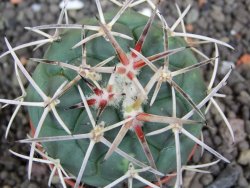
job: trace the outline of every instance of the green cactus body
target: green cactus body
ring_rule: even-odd
[[[97,143],[92,151],[86,167],[82,181],[87,184],[95,186],[104,186],[122,176],[128,169],[129,161],[114,152],[108,160],[103,160],[105,155],[109,148],[101,143]],[[89,139],[83,139],[81,140],[43,143],[43,146],[51,157],[59,159],[63,167],[73,175],[77,176],[85,154],[89,144]],[[72,134],[89,133],[92,129],[86,110],[80,109],[64,110],[68,107],[81,101],[76,85],[59,98],[60,104],[56,107],[61,118],[72,132]],[[173,172],[176,168],[175,145],[173,131],[169,131],[155,136],[146,138],[152,153],[158,170],[165,174]],[[82,59],[81,54],[81,48],[71,49],[75,44],[81,40],[81,32],[78,30],[65,30],[61,35],[61,40],[50,45],[46,53],[44,58],[54,61],[59,61],[76,65],[80,65]],[[44,64],[39,64],[33,74],[33,78],[41,88],[48,96],[52,96],[57,88],[65,81],[70,81],[77,75],[74,71],[57,66]],[[128,9],[113,27],[113,31],[119,31],[133,37],[133,41],[116,38],[118,42],[125,51],[129,52],[129,47],[133,48],[146,23],[148,18]],[[196,103],[200,102],[206,95],[206,90],[205,85],[199,70],[192,71],[173,78],[176,82],[193,100]],[[115,54],[112,45],[101,36],[87,43],[87,63],[92,66]],[[172,116],[172,106],[171,91],[170,87],[167,83],[163,83],[155,102],[151,108],[148,103],[144,103],[142,107],[144,112],[159,115]],[[142,54],[146,57],[163,51],[163,32],[161,26],[153,23],[142,50]],[[133,130],[129,130],[119,147],[123,151],[146,164],[149,163]],[[116,123],[124,119],[124,104],[122,101],[116,104],[108,106],[101,115],[98,122],[104,122],[106,126]],[[172,71],[198,63],[191,50],[187,49],[169,57],[170,65],[169,69]],[[66,133],[59,125],[53,116],[49,114],[46,119],[38,137],[51,136],[66,135]],[[182,163],[186,163],[188,157],[195,143],[184,135],[180,136]],[[177,93],[177,117],[181,117],[191,110],[192,108],[181,95]],[[149,67],[145,67],[140,70],[137,76],[142,86],[146,85],[154,73]],[[37,126],[44,108],[33,107],[29,107],[29,115],[34,126]],[[175,49],[186,45],[183,39],[174,37],[168,37],[168,43],[169,49]],[[143,123],[143,127],[144,134],[166,126],[166,124],[152,123]],[[199,136],[201,129],[201,125],[184,125],[187,130],[197,137]],[[28,87],[28,101],[42,101],[38,94],[34,91],[32,87]],[[120,128],[117,128],[104,133],[104,137],[112,142],[116,136]],[[79,84],[87,98],[93,94],[84,81],[80,80]],[[106,87],[110,74],[102,74],[99,84],[104,88]],[[156,181],[155,177],[151,172],[146,172],[141,175],[150,181]],[[84,24],[98,25],[96,19],[84,20]],[[118,59],[116,58],[107,65],[112,66],[117,65]],[[162,66],[163,61],[158,61],[154,63],[157,67]],[[110,13],[106,16],[106,20],[110,20],[114,14]],[[92,113],[95,117],[96,109],[91,107]],[[153,89],[149,95],[149,99],[152,97]],[[200,119],[197,114],[193,119]],[[139,183],[133,186],[142,186]],[[91,31],[85,34],[90,35]]]

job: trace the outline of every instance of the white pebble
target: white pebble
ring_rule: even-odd
[[[83,8],[84,7],[84,3],[82,1],[78,0],[69,0],[66,7],[67,10],[78,10]],[[64,8],[64,2],[66,1],[62,0],[64,1],[61,1],[60,5],[59,5],[61,9]]]

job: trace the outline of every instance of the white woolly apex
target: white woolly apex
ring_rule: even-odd
[[[138,95],[138,90],[132,81],[125,76],[118,74],[116,74],[115,79],[115,83],[117,83],[113,85],[115,92],[116,93],[125,93],[126,95],[125,99],[126,98],[133,98]]]
[[[124,98],[122,94],[123,93],[115,93],[113,97],[109,102],[109,106],[112,106],[116,108],[119,108],[119,105],[120,103]]]

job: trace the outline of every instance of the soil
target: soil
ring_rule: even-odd
[[[222,78],[227,68],[233,66],[234,68],[227,85],[220,91],[228,96],[225,98],[215,98],[228,118],[235,134],[235,144],[231,139],[225,124],[214,107],[211,108],[210,113],[207,114],[208,126],[204,128],[203,133],[206,144],[210,146],[230,160],[230,165],[222,162],[209,168],[211,174],[205,174],[186,172],[184,176],[184,187],[189,187],[200,188],[204,187],[213,188],[227,188],[231,187],[244,188],[250,187],[250,71],[250,31],[249,33],[250,21],[249,17],[250,9],[250,0],[178,0],[181,10],[184,10],[187,5],[191,3],[192,7],[188,15],[185,20],[187,24],[186,29],[190,32],[212,37],[227,42],[236,48],[234,51],[226,48],[220,47],[220,61],[222,65],[217,78],[217,82]],[[29,124],[26,110],[23,107],[15,119],[9,135],[6,140],[4,136],[8,122],[14,110],[13,105],[0,110],[0,148],[1,152],[0,157],[0,187],[7,188],[31,188],[48,187],[48,168],[44,166],[35,164],[33,168],[31,181],[27,177],[27,162],[11,155],[8,149],[11,149],[19,153],[28,154],[29,149],[29,145],[21,145],[15,142],[26,137],[29,132]],[[18,1],[15,5],[12,1],[2,0],[0,4],[0,53],[7,50],[4,40],[6,36],[13,47],[14,46],[34,40],[37,40],[37,35],[26,31],[23,27],[55,23],[60,11],[58,6],[59,0]],[[0,59],[0,98],[5,98],[12,99],[20,95],[18,84],[13,73],[13,59],[9,56]],[[86,15],[96,15],[96,8],[93,0],[82,0],[86,4],[82,10],[74,10],[69,12],[70,19],[70,23],[75,23]],[[32,48],[28,48],[18,51],[18,55],[28,70],[32,70],[34,66],[27,63],[28,58],[42,56],[44,49],[39,49],[33,53]],[[161,11],[167,18],[167,22],[171,25],[177,17],[177,12],[174,3],[168,3],[171,1],[163,0]],[[207,163],[217,159],[209,153],[206,152],[201,156],[199,147],[189,164]],[[203,45],[202,49],[208,56],[212,56],[213,52],[213,45]],[[204,68],[204,78],[208,81],[212,70],[209,68]],[[107,0],[103,0],[105,8],[111,7]],[[61,187],[54,183],[53,187]]]

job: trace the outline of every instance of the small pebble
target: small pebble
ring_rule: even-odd
[[[235,3],[235,0],[227,0],[224,2],[228,4],[231,5]]]
[[[7,185],[3,185],[3,188],[13,188],[11,186]]]
[[[210,14],[213,19],[218,22],[222,22],[221,23],[225,21],[225,16],[222,11],[221,8],[222,7],[217,6],[213,6],[213,10],[214,9],[211,13],[212,14]]]
[[[240,96],[237,97],[237,100],[242,103],[250,107],[250,96],[248,92],[247,94],[247,92],[243,90],[243,91],[240,92]]]
[[[55,13],[53,14],[57,14],[60,10],[61,9],[57,6],[59,5],[53,4],[49,7],[49,8],[52,14]]]
[[[37,3],[33,3],[31,6],[31,9],[35,12],[39,12],[41,9],[41,4]]]
[[[230,109],[228,113],[227,111],[227,116],[225,116],[229,119],[235,119],[236,117],[235,111],[231,110]]]
[[[221,145],[222,141],[221,137],[217,136],[215,136],[213,140],[214,144],[217,146]]]
[[[241,82],[239,82],[235,83],[235,85],[233,87],[233,89],[236,94],[240,94],[241,91],[245,90],[247,86],[245,86],[247,85]]]
[[[242,152],[249,149],[249,142],[245,140],[243,141],[241,141],[238,145],[239,150]]]
[[[204,174],[201,178],[200,180],[202,184],[206,186],[213,182],[214,179],[212,175],[210,174]]]
[[[241,152],[238,160],[239,164],[245,165],[250,164],[250,150],[246,150]]]
[[[244,25],[241,25],[243,24],[238,21],[236,21],[233,26],[233,30],[237,33],[241,32],[242,28],[243,30]]]
[[[194,178],[196,174],[196,172],[189,171],[185,171],[185,173],[183,177],[183,187],[190,187]]]
[[[243,187],[244,188],[249,186],[249,184],[245,177],[242,175],[239,177],[238,183],[239,187]]]
[[[39,188],[41,186],[38,186],[38,185],[34,183],[30,183],[27,188]]]
[[[189,24],[196,22],[199,16],[199,13],[197,9],[194,8],[190,10],[186,18],[186,22]]]
[[[198,188],[203,188],[204,187],[200,181],[200,176],[201,178],[202,174],[197,174],[194,178],[192,182],[192,186],[189,187],[193,187]]]
[[[211,173],[212,173],[212,175],[216,177],[217,176],[218,176],[221,171],[220,172],[220,168],[219,165],[215,164],[217,165],[213,165],[209,168]]]
[[[234,185],[235,185],[235,183],[238,179],[240,175],[240,171],[239,168],[236,168],[235,165],[228,165],[221,173],[216,179],[215,181],[208,186],[206,187],[209,188],[228,188]]]
[[[246,134],[244,128],[244,121],[241,119],[229,119],[229,124],[230,124],[234,134],[235,142],[236,143],[238,143],[242,141],[246,138]],[[224,142],[225,143],[227,144],[225,145],[231,146],[233,143],[232,137],[229,130],[228,129],[226,125],[225,125],[221,127],[220,131],[222,138],[223,136]]]
[[[7,178],[8,177],[8,173],[6,171],[2,171],[0,174],[0,179],[3,180]]]
[[[211,153],[205,152],[203,155],[202,162],[204,163],[208,163],[212,161],[213,157]]]

